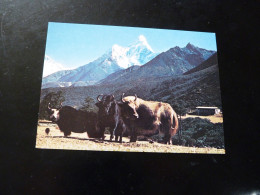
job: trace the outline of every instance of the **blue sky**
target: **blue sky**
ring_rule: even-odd
[[[48,25],[46,48],[45,54],[49,56],[56,61],[61,64],[66,68],[74,68],[88,63],[98,58],[106,52],[115,44],[126,47],[137,41],[140,35],[144,35],[152,49],[156,52],[162,52],[176,46],[185,47],[189,42],[196,46],[210,50],[217,50],[215,33],[199,32],[190,31],[170,30],[146,28],[124,27],[115,26],[95,25],[81,24],[59,23],[50,22]]]

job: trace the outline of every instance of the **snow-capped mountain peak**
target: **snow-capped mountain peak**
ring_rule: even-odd
[[[153,52],[152,48],[149,45],[146,39],[143,35],[140,35],[135,43],[127,47],[123,47],[118,45],[119,44],[114,44],[107,52],[97,59],[87,64],[77,68],[71,71],[61,71],[57,77],[54,73],[51,78],[51,82],[71,82],[72,84],[76,82],[81,82],[80,84],[81,86],[83,81],[87,85],[94,84],[103,79],[109,75],[119,70],[126,69],[132,66],[137,65],[141,66],[153,59],[153,58],[159,54]],[[44,84],[50,82],[50,79],[45,78],[43,82]]]
[[[144,35],[140,35],[138,38],[140,43],[142,43],[146,48],[147,46],[147,50],[148,48],[152,53],[153,51],[153,50],[149,44],[148,43],[145,36]]]
[[[128,50],[128,48],[125,48],[120,46],[116,44],[115,43],[112,47],[112,51],[111,56],[112,54],[112,59],[115,59],[121,56],[124,56],[125,54]]]
[[[129,49],[129,48],[122,47],[116,44],[112,46],[112,51],[110,55],[111,55],[111,61],[113,61],[118,64],[119,67],[124,69],[129,67],[129,60],[126,54]]]
[[[114,44],[112,47],[112,51],[115,52],[121,51],[127,49],[123,47],[122,47],[117,44]]]
[[[61,70],[64,70],[64,66],[61,64],[52,59],[50,56],[46,55],[45,54],[44,64],[43,73],[43,77],[45,77],[51,74]]]
[[[138,65],[142,65],[146,63],[156,56],[158,54],[155,54],[150,46],[147,41],[144,35],[140,35],[138,38],[138,41],[127,47],[123,47],[116,44],[113,45],[111,51],[110,49],[111,54],[105,55],[103,56],[111,56],[111,60],[115,62],[120,68],[121,69],[125,69],[131,67],[129,66]]]
[[[129,50],[128,50],[127,55],[129,58],[131,63],[131,67],[133,65],[142,65],[146,63],[152,59],[156,56],[158,55],[156,54],[148,43],[144,35],[139,35],[138,40],[133,44],[129,46]]]

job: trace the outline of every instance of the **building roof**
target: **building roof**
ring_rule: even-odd
[[[218,109],[218,107],[207,107],[200,106],[196,107],[196,109]]]

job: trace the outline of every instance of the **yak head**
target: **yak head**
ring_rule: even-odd
[[[57,122],[59,120],[60,116],[59,111],[60,113],[60,109],[62,108],[62,103],[61,103],[59,108],[57,109],[51,108],[50,106],[50,102],[48,105],[48,110],[47,108],[48,113],[50,116],[50,120],[54,122]]]
[[[102,94],[97,96],[97,101],[99,101],[95,104],[99,109],[99,111],[106,114],[107,115],[109,115],[110,114],[112,109],[111,109],[113,105],[115,102],[115,100],[114,95],[104,95]],[[102,97],[101,99],[99,98]]]
[[[139,118],[139,114],[137,112],[137,108],[139,107],[138,102],[139,102],[136,93],[135,96],[130,96],[124,97],[124,92],[121,97],[121,101],[118,105],[121,107],[122,111],[122,113],[126,118],[135,119]]]

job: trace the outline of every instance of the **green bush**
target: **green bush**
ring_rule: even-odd
[[[43,99],[40,103],[39,110],[39,119],[49,119],[49,114],[47,112],[48,104],[50,103],[51,108],[56,108],[60,107],[61,103],[65,101],[65,97],[63,96],[63,92],[61,91],[56,92],[58,93],[52,92],[48,93]]]
[[[198,117],[194,118],[188,118],[183,120],[182,123],[182,145],[189,146],[203,147],[207,147],[224,148],[224,137],[223,127],[221,123],[217,123],[217,124],[212,123],[207,119],[202,119]],[[177,136],[173,136],[173,143],[178,143],[177,140]]]
[[[93,112],[97,113],[98,111],[98,109],[96,105],[95,106],[95,102],[93,98],[90,97],[86,97],[88,98],[85,98],[84,102],[81,108],[79,109],[83,111]]]

